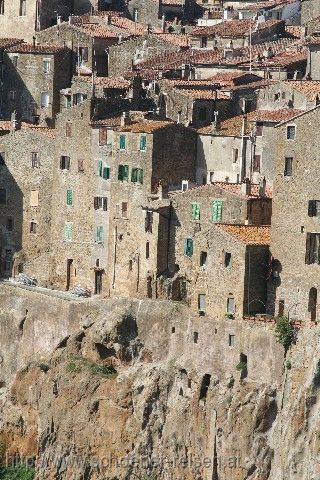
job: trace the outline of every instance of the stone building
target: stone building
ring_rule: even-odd
[[[17,276],[20,271],[36,277],[40,284],[49,285],[50,260],[52,253],[50,249],[50,237],[53,215],[51,199],[54,155],[54,130],[25,124],[16,131],[17,124],[13,123],[10,133],[0,137],[1,163],[0,186],[1,198],[0,212],[1,234],[1,277]]]
[[[316,18],[320,16],[320,5],[318,1],[319,0],[301,0],[301,22],[303,25],[310,21],[312,19]]]
[[[181,188],[182,180],[195,181],[195,132],[191,129],[167,121],[151,120],[130,123],[127,119],[123,119],[125,124],[114,131],[113,138],[113,171],[111,175],[111,195],[112,201],[110,215],[109,250],[109,287],[110,295],[135,296],[156,296],[155,289],[157,275],[168,269],[168,224],[170,213],[167,209],[168,201],[159,210],[153,206],[153,200],[165,197],[168,189]]]
[[[231,47],[240,48],[249,46],[249,38],[251,37],[252,44],[260,43],[276,36],[277,37],[285,33],[284,26],[284,22],[273,20],[267,20],[258,24],[255,20],[230,20],[208,27],[196,27],[191,33],[191,44],[192,48],[211,49],[218,47]]]
[[[3,94],[5,101],[3,107],[3,114],[4,118],[10,118],[12,113],[16,112],[17,116],[22,119],[37,123],[42,122],[49,124],[54,123],[54,119],[60,108],[60,89],[65,88],[70,84],[70,53],[66,48],[53,45],[40,45],[21,43],[5,50],[4,59],[5,75],[3,85]]]
[[[268,306],[270,312],[280,316],[285,314],[290,317],[305,321],[317,321],[319,317],[319,244],[320,233],[318,208],[319,188],[318,168],[319,162],[319,148],[318,143],[315,139],[320,123],[320,111],[318,106],[310,110],[279,124],[276,128],[277,134],[277,150],[275,172],[272,230],[272,243],[271,252],[273,260],[271,265],[269,297]]]
[[[271,200],[252,195],[241,194],[240,185],[215,184],[197,188],[175,195],[172,204],[173,213],[171,237],[175,239],[171,244],[170,255],[176,267],[175,272],[170,281],[164,282],[172,299],[187,301],[192,309],[217,320],[230,319],[242,319],[244,315],[265,313],[267,294],[267,270],[270,239],[270,226],[261,226],[261,223],[270,222]],[[246,225],[250,209],[256,225]],[[237,191],[239,186],[238,194],[231,191]]]
[[[35,33],[56,24],[59,16],[62,19],[66,20],[72,12],[72,1],[60,0],[3,0],[0,4],[0,29],[2,37],[10,37],[14,31],[16,36],[30,42]]]
[[[58,45],[66,47],[73,53],[72,60],[72,66],[70,73],[70,78],[74,73],[89,74],[95,73],[99,76],[107,76],[108,72],[108,46],[121,42],[121,35],[124,39],[128,35],[114,29],[108,27],[108,25],[101,25],[98,23],[77,23],[74,19],[70,22],[65,22],[47,29],[38,33],[37,40],[41,43],[45,43]]]

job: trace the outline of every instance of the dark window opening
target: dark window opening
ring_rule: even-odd
[[[261,167],[261,155],[254,155],[253,162],[253,172],[258,172],[259,174]]]
[[[284,176],[292,176],[293,164],[293,157],[285,157],[285,163]]]
[[[294,140],[296,135],[296,127],[294,126],[288,126],[287,129],[287,140]]]
[[[307,233],[306,244],[306,250],[305,263],[308,264],[320,264],[320,234],[318,233]]]
[[[310,200],[308,206],[308,216],[311,217],[320,217],[320,201],[318,200]]]
[[[248,362],[247,355],[242,353],[240,353],[240,357],[239,368],[241,372],[240,378],[243,379],[247,377],[248,373],[247,362]]]
[[[195,344],[198,343],[198,339],[199,335],[198,332],[194,332],[193,336],[193,340]]]
[[[285,303],[286,302],[282,299],[279,300],[278,309],[278,315],[279,317],[283,317],[284,315]]]
[[[308,306],[308,310],[310,313],[310,320],[314,322],[317,320],[317,289],[314,287],[312,287],[309,292],[309,299]]]
[[[66,156],[61,156],[60,159],[60,169],[63,170],[69,170],[70,168],[70,157]]]
[[[35,222],[30,222],[30,233],[35,234],[37,233],[37,223]]]
[[[231,266],[231,253],[229,252],[225,252],[224,255],[224,263],[225,267],[227,267]]]
[[[228,341],[229,347],[234,347],[235,345],[235,335],[229,334],[229,339]]]
[[[171,329],[171,333],[174,334],[175,332],[175,327],[172,327]]]
[[[202,380],[199,399],[201,400],[205,400],[207,397],[208,390],[210,386],[211,379],[211,375],[207,374],[205,374]]]
[[[262,136],[263,134],[263,123],[261,122],[256,122],[256,136]]]
[[[8,231],[12,231],[14,226],[14,221],[12,217],[8,217],[7,220],[7,229]]]
[[[203,251],[201,252],[200,253],[200,266],[205,266],[207,263],[207,252]]]
[[[153,217],[153,212],[151,211],[146,211],[145,224],[145,229],[146,233],[152,233]]]
[[[128,210],[128,203],[126,202],[122,202],[121,213],[122,218],[127,218]]]
[[[149,259],[150,253],[150,243],[148,240],[146,243],[146,259]]]

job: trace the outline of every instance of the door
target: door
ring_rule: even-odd
[[[67,281],[66,290],[69,291],[73,286],[73,275],[74,271],[73,264],[73,259],[68,259],[67,262]]]
[[[102,273],[101,271],[97,271],[96,273],[95,271],[95,295],[98,295],[102,293]]]

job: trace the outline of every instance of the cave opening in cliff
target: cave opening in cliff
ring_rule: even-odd
[[[202,382],[200,392],[199,400],[205,400],[207,397],[207,395],[211,380],[211,375],[207,374],[205,374],[202,380]]]

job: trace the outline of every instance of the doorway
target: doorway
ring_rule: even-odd
[[[102,271],[96,271],[95,274],[95,295],[100,295],[102,292],[102,287],[103,283],[102,278]]]
[[[308,310],[310,313],[310,320],[314,322],[317,320],[317,289],[314,287],[312,287],[309,292],[309,301]]]

